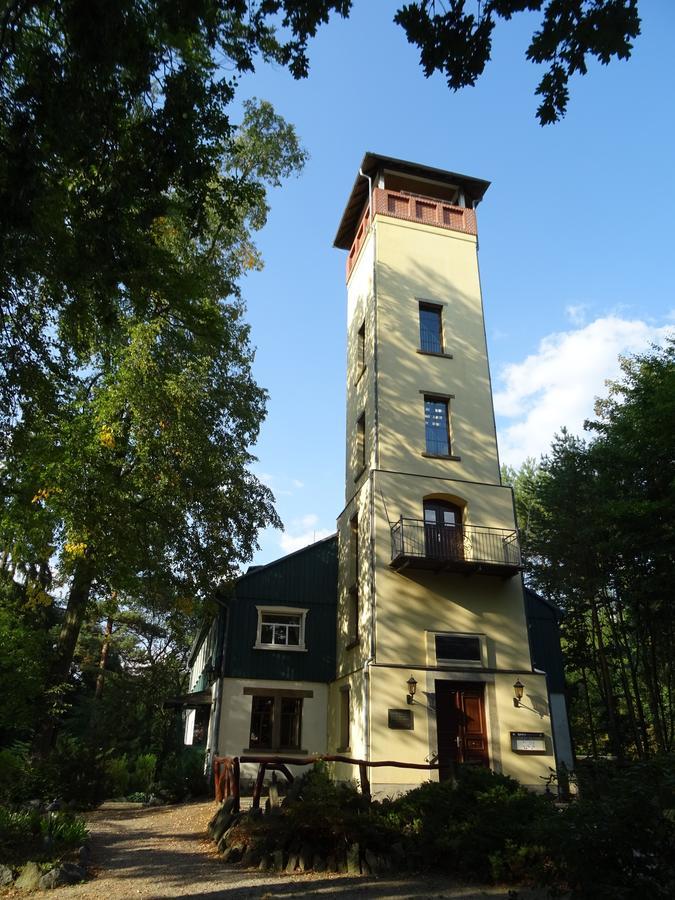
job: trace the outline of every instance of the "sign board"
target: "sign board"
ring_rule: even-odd
[[[414,730],[413,710],[404,708],[402,709],[388,709],[388,726],[390,729],[405,730]]]
[[[547,752],[545,736],[544,733],[534,732],[511,732],[511,739],[512,751],[519,753],[537,753],[544,754]]]

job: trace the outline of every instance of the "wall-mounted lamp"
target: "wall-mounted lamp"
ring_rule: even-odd
[[[412,675],[411,675],[407,682],[408,691],[407,698],[407,704],[414,704],[414,696],[416,692],[417,682]]]
[[[516,708],[520,707],[524,691],[524,686],[519,679],[513,685],[514,690],[514,694],[513,703]]]

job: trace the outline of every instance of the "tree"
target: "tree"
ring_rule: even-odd
[[[466,12],[467,0],[417,0],[403,5],[394,18],[405,30],[409,41],[421,49],[420,61],[426,77],[442,71],[453,91],[475,83],[490,59],[493,33],[497,19],[509,20],[519,12],[543,12],[543,19],[527,50],[527,58],[532,62],[549,66],[535,91],[543,99],[536,113],[542,125],[556,122],[565,115],[569,98],[568,83],[573,74],[587,74],[587,58],[592,57],[607,65],[613,57],[630,58],[633,40],[641,33],[637,0],[476,0],[474,12]]]
[[[527,504],[530,513],[525,554],[528,581],[555,600],[564,609],[563,634],[568,675],[572,682],[573,713],[582,747],[594,753],[606,748],[620,756],[625,753],[642,757],[657,751],[671,751],[675,741],[675,673],[672,658],[675,618],[669,599],[675,541],[675,458],[672,423],[675,419],[675,346],[672,341],[665,347],[622,361],[623,379],[611,385],[608,396],[596,404],[596,420],[585,424],[594,437],[589,443],[562,432],[543,461],[533,482],[528,469],[512,478],[519,510]]]
[[[58,367],[52,375],[52,392],[47,401],[39,391],[21,404],[21,415],[8,436],[0,483],[5,500],[0,532],[9,560],[45,573],[45,580],[68,584],[65,615],[50,667],[51,686],[66,684],[76,645],[92,597],[115,591],[130,595],[147,608],[168,610],[207,599],[219,581],[233,577],[239,563],[250,558],[260,527],[280,524],[272,506],[272,494],[250,474],[248,446],[255,441],[264,410],[266,393],[255,385],[250,370],[252,355],[234,277],[257,262],[249,231],[265,222],[264,184],[297,167],[304,159],[293,130],[265,104],[248,104],[243,125],[231,138],[227,168],[249,185],[226,220],[210,207],[203,241],[195,242],[187,222],[176,214],[154,221],[153,240],[180,264],[179,280],[184,289],[192,289],[192,310],[209,328],[188,327],[158,290],[144,315],[119,313],[114,332],[88,353],[70,351],[71,368]],[[46,716],[41,739],[42,753],[52,741],[53,725]]]

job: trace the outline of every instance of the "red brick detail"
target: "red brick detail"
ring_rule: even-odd
[[[373,192],[373,215],[381,214],[410,221],[418,222],[477,236],[476,214],[474,210],[449,204],[445,201],[406,192],[401,192],[375,188]],[[366,207],[347,259],[346,276],[348,280],[366,237],[370,221],[370,209]]]

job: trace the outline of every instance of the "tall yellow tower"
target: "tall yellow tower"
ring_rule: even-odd
[[[545,674],[532,670],[518,544],[511,489],[501,485],[478,267],[476,207],[490,184],[485,181],[369,153],[363,161],[337,232],[335,246],[347,250],[348,345],[345,507],[338,519],[339,555],[337,674],[330,693],[329,749],[372,761],[438,762],[443,779],[457,762],[488,765],[536,788],[556,763]],[[373,768],[372,790],[386,794],[437,776],[421,769]],[[514,698],[515,683],[524,685],[522,700]],[[355,773],[343,765],[337,775],[354,778]]]

